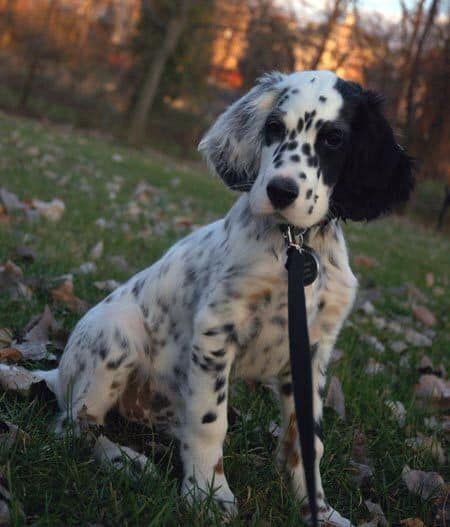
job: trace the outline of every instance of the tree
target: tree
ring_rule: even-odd
[[[130,143],[135,144],[139,143],[144,135],[149,112],[154,102],[161,79],[163,75],[166,64],[174,52],[184,30],[188,19],[188,14],[191,7],[191,0],[180,0],[180,3],[172,7],[169,20],[166,25],[158,21],[157,24],[164,31],[161,46],[156,52],[151,63],[148,68],[130,120],[128,139]],[[143,12],[147,11],[154,20],[157,20],[150,5],[144,3],[143,8]]]

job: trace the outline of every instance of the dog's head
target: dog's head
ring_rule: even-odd
[[[395,140],[393,132],[382,112],[381,97],[373,92],[364,90],[357,84],[344,81],[330,71],[307,71],[286,75],[275,73],[264,76],[252,90],[232,105],[222,114],[200,142],[199,149],[217,173],[231,189],[249,193],[250,206],[254,215],[274,215],[279,219],[304,228],[316,224],[329,214],[354,220],[370,220],[390,210],[396,205],[407,200],[413,186],[412,165],[411,160]]]

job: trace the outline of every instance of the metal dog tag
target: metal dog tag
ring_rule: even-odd
[[[319,258],[313,249],[307,246],[303,245],[302,249],[304,260],[303,285],[307,286],[313,283],[316,279],[318,275],[320,264]]]

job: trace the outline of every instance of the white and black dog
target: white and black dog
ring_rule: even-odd
[[[354,300],[358,282],[352,272],[339,219],[361,221],[374,219],[408,198],[413,184],[410,159],[396,141],[392,130],[381,111],[381,97],[327,71],[307,71],[287,75],[275,73],[264,76],[253,89],[224,112],[201,141],[199,149],[227,186],[241,193],[225,218],[199,229],[174,245],[161,259],[126,282],[82,318],[71,335],[58,369],[46,374],[57,386],[62,421],[66,416],[102,425],[106,412],[116,405],[126,418],[153,426],[167,426],[179,440],[184,470],[182,493],[192,501],[203,499],[215,488],[214,498],[226,513],[236,513],[236,503],[224,473],[222,453],[227,426],[227,394],[231,378],[277,380],[283,425],[278,452],[279,460],[289,471],[302,516],[308,517],[303,469],[298,445],[287,336],[287,292],[286,249],[279,225],[288,223],[309,230],[305,242],[317,252],[321,264],[318,279],[306,289],[308,320],[313,357],[315,419],[319,430],[326,370],[335,340]],[[317,500],[320,519],[341,526],[351,524],[326,503],[318,469],[324,445],[316,435]]]

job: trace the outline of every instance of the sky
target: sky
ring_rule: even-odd
[[[367,14],[374,11],[381,13],[387,18],[394,20],[400,17],[400,0],[359,0],[358,3],[360,11]],[[313,16],[317,14],[317,12],[323,9],[330,4],[330,0],[278,0],[280,4],[289,5],[293,7],[298,7],[298,11],[301,16]],[[406,7],[411,7],[415,2],[415,0],[405,0]],[[305,8],[305,3],[309,6]]]

